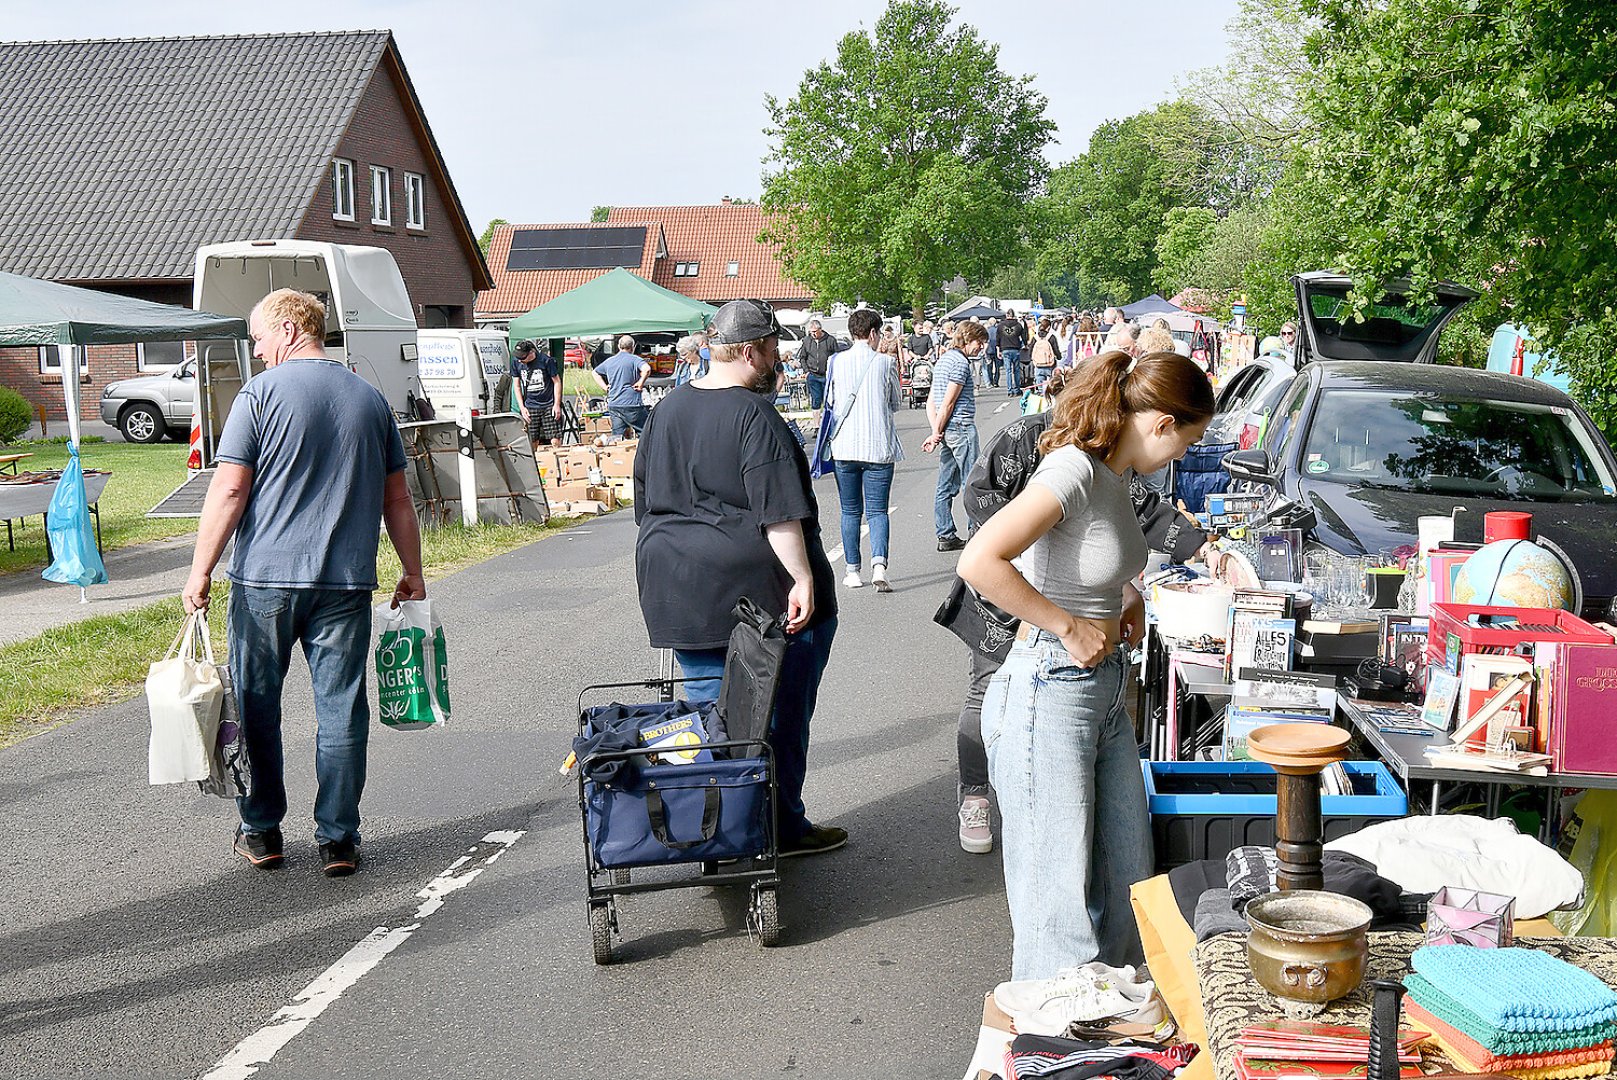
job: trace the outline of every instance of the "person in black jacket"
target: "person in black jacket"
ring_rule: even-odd
[[[1022,417],[1003,428],[983,451],[967,480],[962,499],[973,530],[1020,493],[1042,459],[1038,444],[1054,412],[1047,411]],[[967,696],[959,718],[957,743],[960,838],[962,849],[974,853],[990,853],[993,847],[988,798],[990,787],[986,752],[981,731],[981,710],[989,679],[1001,667],[998,660],[973,652]],[[1131,499],[1151,550],[1166,552],[1174,563],[1184,563],[1201,553],[1209,537],[1196,523],[1172,505],[1172,501],[1135,478],[1131,482]],[[1056,369],[1045,389],[1051,401],[1059,394],[1070,369]]]
[[[823,404],[831,356],[845,347],[834,337],[825,333],[819,320],[810,320],[807,326],[808,332],[797,349],[795,360],[805,368],[811,409],[819,410]]]
[[[1013,311],[1007,311],[999,324],[997,343],[1000,357],[1004,367],[1008,396],[1018,396],[1026,382],[1022,362],[1022,357],[1026,342],[1026,327]]]

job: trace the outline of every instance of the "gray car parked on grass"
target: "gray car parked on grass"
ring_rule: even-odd
[[[103,421],[116,427],[128,442],[151,443],[161,440],[166,434],[178,440],[188,438],[196,389],[195,360],[190,359],[169,372],[113,382],[105,386],[100,402],[100,414]]]

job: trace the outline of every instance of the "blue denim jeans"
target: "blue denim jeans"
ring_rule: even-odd
[[[868,518],[870,525],[870,542],[873,561],[886,563],[888,559],[890,526],[888,507],[894,468],[892,463],[873,463],[836,460],[834,465],[841,506],[841,532],[845,561],[850,568],[857,569],[861,566],[860,528],[862,518]]]
[[[976,461],[978,454],[978,434],[974,423],[966,428],[949,427],[945,429],[943,444],[938,447],[939,461],[934,510],[936,535],[941,539],[957,535],[952,509],[953,498],[960,492]]]
[[[1129,676],[1125,651],[1115,650],[1095,668],[1078,667],[1055,636],[1038,630],[1026,641],[1016,643],[1001,670],[991,678],[983,705],[982,722],[990,775],[1001,813],[1004,876],[1013,930],[1013,980],[1053,977],[1061,968],[1099,960],[1110,965],[1141,962],[1142,952],[1129,898],[1129,886],[1151,875],[1152,840],[1138,749],[1123,702]]]
[[[826,385],[826,376],[810,372],[805,375],[810,407],[813,410],[819,410],[823,407]]]
[[[369,717],[366,679],[371,657],[371,595],[369,591],[308,588],[267,588],[233,584],[228,601],[229,664],[253,777],[252,795],[236,800],[245,830],[260,831],[280,826],[287,810],[282,739],[282,690],[294,645],[300,642],[312,677],[316,725],[315,762],[317,789],[314,811],[317,841],[359,840],[359,803],[365,783]]]
[[[620,439],[625,438],[632,432],[637,434],[644,429],[649,415],[649,407],[642,405],[637,406],[609,406],[608,411],[613,435]]]
[[[1005,371],[1005,384],[1008,391],[1019,391],[1023,386],[1024,381],[1021,363],[1022,351],[1017,349],[1003,349],[1001,353]]]
[[[810,828],[802,797],[806,773],[810,728],[820,682],[827,664],[838,621],[833,617],[813,628],[790,637],[785,654],[770,732],[770,743],[774,754],[778,795],[778,833],[781,843],[789,843],[803,836]],[[683,683],[682,696],[691,701],[717,700],[726,649],[677,650],[673,652],[685,678],[702,681]]]

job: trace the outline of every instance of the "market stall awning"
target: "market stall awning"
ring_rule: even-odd
[[[0,346],[77,346],[158,341],[246,338],[249,334],[244,320],[0,272]]]
[[[1142,316],[1158,314],[1168,314],[1182,310],[1160,295],[1154,293],[1144,298],[1121,308],[1125,318],[1132,320]]]
[[[717,308],[661,287],[620,267],[577,287],[513,320],[508,330],[512,341],[531,339],[535,340],[660,331],[695,331],[704,328]]]

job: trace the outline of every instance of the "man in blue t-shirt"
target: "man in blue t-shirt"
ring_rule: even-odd
[[[944,353],[934,368],[932,387],[926,408],[932,434],[921,445],[924,452],[941,451],[934,509],[938,550],[947,552],[963,549],[966,542],[958,535],[952,513],[952,501],[960,491],[976,460],[978,452],[972,360],[981,355],[987,345],[987,330],[979,323],[960,324],[955,337],[956,347]]]
[[[235,539],[228,610],[229,664],[252,775],[252,793],[237,800],[242,821],[232,847],[256,867],[269,869],[284,859],[280,824],[287,810],[282,751],[282,689],[293,647],[301,641],[313,683],[317,787],[314,812],[323,873],[330,878],[356,870],[369,719],[366,688],[380,523],[384,521],[404,571],[392,595],[393,604],[425,598],[416,510],[405,480],[406,457],[394,415],[379,390],[324,354],[325,308],[311,295],[283,288],[267,295],[249,315],[254,354],[267,369],[247,383],[236,399],[218,444],[218,463],[200,519],[191,573],[182,596],[187,613],[208,608],[212,573],[231,537]]]
[[[614,437],[621,439],[632,433],[637,434],[644,429],[649,411],[644,404],[642,393],[645,379],[652,370],[650,365],[635,354],[636,342],[632,336],[624,335],[617,339],[618,352],[598,366],[593,373],[597,381],[608,393],[607,404]]]

